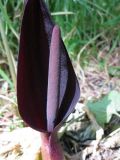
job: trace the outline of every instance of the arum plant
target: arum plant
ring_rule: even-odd
[[[25,4],[25,8],[23,17],[22,21],[20,41],[20,46],[18,62],[17,85],[17,89],[18,105],[20,114],[23,119],[28,125],[34,129],[39,131],[41,136],[42,144],[41,148],[42,156],[42,160],[63,160],[64,158],[62,150],[58,142],[57,137],[57,132],[60,127],[62,123],[73,110],[75,105],[79,98],[79,86],[71,63],[67,52],[63,42],[61,38],[60,30],[58,26],[54,24],[52,20],[48,10],[43,0],[27,0]]]

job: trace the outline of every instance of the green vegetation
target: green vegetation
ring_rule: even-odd
[[[88,107],[95,116],[96,119],[100,125],[104,128],[104,125],[110,122],[111,119],[113,115],[115,115],[119,117],[120,117],[120,113],[119,115],[120,109],[120,93],[116,91],[111,91],[110,93],[102,98],[98,101],[97,102],[93,102],[89,101],[87,104]],[[114,127],[115,129],[115,126]]]
[[[16,68],[15,59],[18,53],[18,48],[19,35],[20,21],[22,10],[23,5],[23,1],[14,1],[6,0],[4,1],[0,0],[0,58],[0,76],[10,84],[11,89],[13,89],[13,86],[16,86]],[[12,79],[12,85],[10,79],[8,78]],[[9,78],[8,77],[9,75]]]
[[[119,44],[120,36],[120,18],[119,13],[120,9],[120,5],[118,0],[113,0],[115,1],[109,0],[78,0],[65,0],[67,1],[61,0],[63,1],[57,0],[55,4],[53,0],[49,1],[50,0],[46,1],[48,2],[51,12],[55,13],[60,12],[65,13],[65,15],[54,16],[55,21],[61,26],[62,31],[64,39],[70,54],[74,59],[78,56],[82,58],[85,57],[93,56],[97,57],[97,54],[99,50],[105,46],[110,46],[111,49],[115,47]],[[70,15],[67,14],[67,13],[68,11],[74,13]]]
[[[46,2],[56,23],[61,27],[63,39],[70,54],[71,58],[80,60],[82,66],[87,65],[91,56],[98,60],[98,55],[99,51],[108,46],[108,49],[107,55],[111,54],[114,49],[119,46],[120,36],[120,14],[119,16],[120,9],[120,5],[119,0],[60,0],[56,1],[52,0],[46,0]],[[7,79],[11,87],[11,82],[8,78],[12,79],[13,84],[15,85],[16,70],[15,63],[16,58],[17,60],[19,45],[19,40],[20,26],[23,9],[24,0],[14,1],[16,0],[0,0],[0,75],[3,79]],[[104,64],[105,63],[100,61],[100,64]]]

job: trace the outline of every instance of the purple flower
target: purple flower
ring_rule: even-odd
[[[17,87],[17,91],[18,103],[19,111],[24,121],[30,126],[35,129],[39,131],[48,132],[52,132],[56,126],[60,125],[63,120],[73,111],[74,107],[77,102],[79,98],[79,86],[71,63],[67,52],[63,42],[61,38],[60,31],[59,27],[54,24],[49,13],[47,8],[43,0],[27,0],[26,3],[22,23],[20,41],[20,46],[18,62]]]

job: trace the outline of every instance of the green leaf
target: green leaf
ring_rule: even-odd
[[[108,72],[110,76],[115,76],[119,78],[120,78],[120,66],[111,66],[108,68]]]
[[[120,109],[120,93],[116,91],[112,91],[107,95],[103,97],[103,98],[96,102],[94,102],[88,101],[87,105],[91,112],[93,113],[96,118],[97,121],[103,128],[105,123],[109,123],[109,122],[113,114],[119,116],[120,118],[120,113],[119,115]]]

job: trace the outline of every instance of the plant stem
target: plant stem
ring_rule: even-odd
[[[41,133],[41,146],[42,160],[64,160],[64,157],[62,149],[57,138],[57,134],[55,133],[49,134],[51,133]]]

